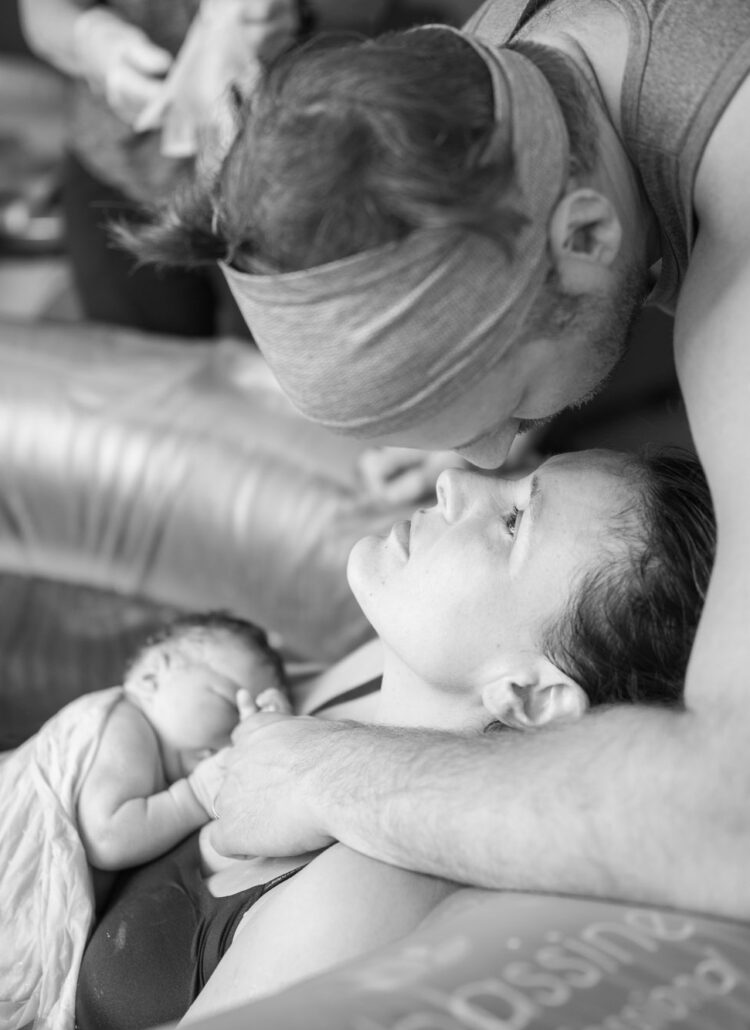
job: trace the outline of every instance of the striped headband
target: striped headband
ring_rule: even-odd
[[[560,107],[545,77],[529,59],[510,49],[491,45],[451,28],[483,61],[491,77],[496,122],[495,145],[512,151],[524,224],[512,244],[512,258],[490,238],[464,229],[420,229],[395,242],[313,268],[280,274],[251,274],[222,264],[229,286],[260,349],[287,396],[303,415],[337,432],[367,437],[393,434],[431,418],[462,393],[478,384],[500,360],[523,326],[543,284],[548,269],[547,236],[549,218],[569,179],[569,142]],[[492,157],[492,139],[483,160]]]

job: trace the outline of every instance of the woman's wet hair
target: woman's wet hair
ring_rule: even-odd
[[[544,654],[584,689],[592,706],[626,703],[681,706],[687,667],[709,583],[716,547],[716,522],[708,485],[699,461],[688,452],[676,448],[651,451],[627,463],[626,474],[635,485],[633,506],[616,519],[613,545],[607,564],[583,577],[562,620],[549,628],[543,643]]]
[[[238,112],[236,137],[218,172],[204,182],[194,181],[166,207],[137,229],[118,228],[118,239],[145,261],[190,266],[226,260],[245,271],[288,272],[327,263],[402,238],[413,230],[436,227],[461,228],[488,236],[509,251],[524,220],[518,209],[523,184],[515,181],[512,151],[493,148],[492,161],[483,160],[495,123],[490,76],[481,58],[453,32],[439,29],[389,33],[370,41],[324,37],[279,57]],[[538,65],[558,97],[571,141],[571,171],[590,170],[595,160],[595,131],[579,76],[567,58],[539,44],[517,43],[512,46]]]

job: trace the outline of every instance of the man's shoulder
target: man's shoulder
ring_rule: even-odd
[[[464,31],[475,33],[497,44],[503,43],[515,35],[519,30],[532,22],[545,24],[562,21],[582,8],[590,8],[592,0],[486,0],[464,25]]]
[[[694,201],[699,225],[718,235],[729,244],[731,240],[747,243],[747,253],[750,260],[750,194],[746,188],[750,178],[750,133],[746,130],[750,122],[750,72],[724,110],[708,140],[697,171],[694,190]]]

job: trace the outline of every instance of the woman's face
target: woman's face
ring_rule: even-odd
[[[460,691],[483,686],[505,656],[538,653],[543,632],[575,595],[581,574],[599,567],[626,545],[613,538],[618,515],[632,506],[634,486],[623,475],[624,457],[611,452],[593,451],[553,457],[527,477],[513,480],[486,473],[447,469],[437,480],[437,505],[417,511],[410,522],[397,523],[386,538],[369,536],[357,542],[350,555],[348,571],[350,585],[364,611],[386,645],[416,674],[442,690]]]

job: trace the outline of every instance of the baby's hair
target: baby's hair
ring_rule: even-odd
[[[681,706],[687,666],[707,592],[716,549],[716,522],[708,484],[699,461],[689,452],[675,447],[647,451],[627,463],[626,472],[638,492],[632,507],[616,519],[615,542],[626,542],[625,548],[614,546],[607,564],[582,577],[563,619],[548,629],[543,647],[546,655],[584,689],[592,706],[627,703]]]
[[[287,686],[287,675],[281,655],[269,643],[267,633],[257,624],[222,610],[212,610],[204,613],[191,613],[175,617],[153,632],[144,642],[128,664],[125,675],[132,670],[149,650],[166,643],[178,643],[182,640],[191,640],[199,642],[209,639],[218,631],[234,638],[252,651],[259,652],[276,677],[280,687]]]

